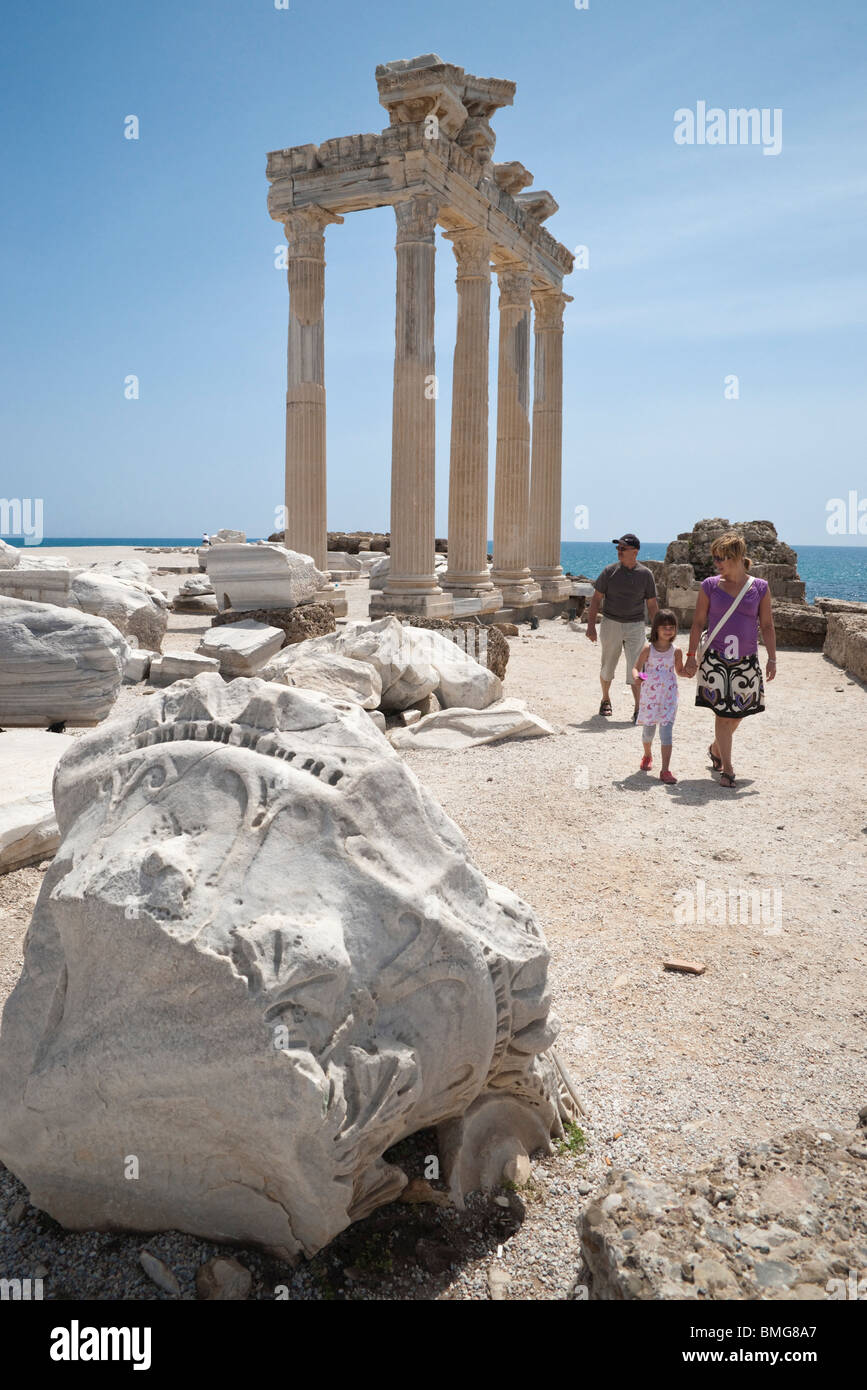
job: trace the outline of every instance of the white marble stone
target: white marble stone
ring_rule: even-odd
[[[522,701],[515,699],[505,699],[484,709],[450,708],[426,716],[410,727],[390,729],[387,736],[393,747],[398,749],[421,748],[457,750],[506,739],[539,737],[553,734],[556,730],[544,720],[528,712]]]
[[[19,548],[13,546],[0,538],[0,570],[16,568],[19,564],[20,560],[20,555]]]
[[[54,798],[62,842],[44,882],[27,937],[24,971],[6,1006],[0,1040],[0,1159],[27,1187],[32,1204],[69,1228],[192,1232],[208,1240],[260,1245],[280,1260],[313,1255],[344,1228],[400,1194],[408,1174],[382,1156],[402,1138],[484,1108],[483,1124],[471,1123],[473,1151],[485,1153],[492,1133],[504,1168],[526,1147],[525,1114],[544,1142],[559,1129],[559,1104],[545,1052],[555,1037],[546,980],[548,950],[530,909],[511,892],[486,880],[471,860],[465,838],[357,706],[341,708],[325,696],[254,680],[204,677],[138,702],[135,712],[75,741],[58,768]],[[449,1146],[450,1181],[464,1191],[469,1148]],[[128,1181],[122,1157],[136,1154],[142,1180]],[[514,1113],[511,1144],[504,1122]]]
[[[60,758],[74,741],[71,736],[37,729],[9,729],[0,736],[0,875],[52,856],[59,842],[59,834],[52,796],[52,785],[55,768]]]
[[[317,568],[310,556],[288,550],[276,544],[243,545],[227,543],[211,547],[207,560],[207,571],[214,588],[219,609],[230,607],[236,611],[281,607],[287,609],[312,600],[328,582],[326,574]]]
[[[192,679],[202,674],[219,672],[219,662],[213,658],[194,653],[180,652],[169,652],[156,657],[152,660],[148,679],[151,685],[161,687],[170,685],[177,681]]]
[[[153,652],[145,649],[131,648],[124,664],[124,672],[123,677],[124,683],[137,683],[148,679]]]
[[[337,699],[356,703],[369,710],[378,708],[382,694],[382,684],[379,672],[373,665],[334,653],[310,651],[311,642],[305,641],[284,649],[258,673],[262,678],[305,689],[315,690]]]
[[[246,620],[239,622],[212,627],[205,635],[196,651],[201,655],[218,660],[221,673],[227,678],[255,675],[280,651],[285,635],[283,629],[270,626],[254,620]]]
[[[41,563],[35,563],[36,558],[22,554],[18,564],[9,568],[0,568],[0,596],[31,602],[57,605],[63,608],[69,604],[70,596],[71,573],[67,563],[60,563],[59,559],[46,564],[45,557],[40,557]]]
[[[136,646],[159,652],[168,624],[168,602],[163,594],[149,586],[107,573],[90,569],[77,572],[72,581],[68,603],[86,613],[105,618]]]
[[[67,608],[0,597],[0,727],[45,726],[57,723],[92,725],[109,714],[121,684],[129,644],[109,621]]]

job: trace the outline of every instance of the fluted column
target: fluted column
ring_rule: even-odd
[[[326,397],[324,381],[324,230],[329,223],[342,223],[343,218],[314,205],[290,212],[283,220],[288,244],[287,262],[290,302],[287,363],[285,498],[286,517],[285,542],[288,548],[312,556],[319,569],[327,572],[326,463]],[[339,613],[347,611],[344,592],[331,584],[317,596],[332,602]]]
[[[438,586],[434,569],[435,523],[435,422],[436,396],[434,333],[435,303],[435,237],[439,200],[431,194],[417,194],[394,206],[397,223],[396,256],[396,319],[392,445],[390,570],[383,590],[371,595],[370,613],[393,611],[429,615],[449,614],[453,609],[453,599]]]
[[[442,584],[457,598],[482,599],[482,611],[494,611],[502,606],[502,595],[494,588],[487,566],[488,432],[488,386],[490,319],[491,235],[481,228],[445,234],[452,243],[457,263],[456,281],[458,304],[453,374],[448,522],[448,569]]]
[[[531,277],[527,268],[505,268],[497,271],[500,291],[497,436],[494,518],[494,559],[491,577],[495,585],[502,590],[504,606],[526,606],[541,597],[541,590],[532,578],[528,565],[529,536],[530,434],[529,401],[529,373]]]
[[[571,584],[564,576],[560,560],[561,532],[563,343],[563,313],[565,305],[572,297],[553,287],[531,291],[534,310],[534,385],[530,501],[530,566],[533,577],[541,587],[543,601],[561,601],[569,595]]]

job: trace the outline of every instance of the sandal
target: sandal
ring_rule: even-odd
[[[715,771],[721,771],[723,766],[722,759],[712,753],[712,745],[710,745],[707,751]]]
[[[652,766],[652,756],[644,755],[641,760],[640,767],[640,771],[648,771]]]
[[[598,713],[603,716],[611,716],[613,712],[611,703],[609,699],[603,699],[600,704]]]
[[[720,785],[727,788],[734,788],[736,784],[735,773],[729,773],[722,771],[720,779]]]
[[[660,773],[660,781],[666,784],[673,784],[677,782],[678,778],[667,769]]]

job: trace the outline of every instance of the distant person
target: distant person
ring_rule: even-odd
[[[611,716],[610,688],[621,654],[625,656],[626,682],[632,685],[634,700],[633,723],[637,722],[641,681],[631,681],[631,674],[646,639],[645,602],[651,622],[658,609],[654,576],[648,568],[638,563],[639,539],[634,533],[627,533],[612,542],[617,548],[618,560],[607,566],[596,579],[587,620],[587,637],[592,643],[597,641],[596,620],[601,604],[602,614],[600,682],[603,694],[598,713],[603,716]]]
[[[689,640],[685,673],[689,678],[699,672],[695,705],[711,709],[715,715],[715,738],[707,750],[715,771],[721,772],[720,785],[735,788],[731,743],[743,717],[764,711],[764,689],[757,651],[759,626],[768,652],[766,673],[769,683],[776,675],[776,642],[770,591],[766,580],[750,576],[745,541],[739,534],[730,531],[714,540],[710,552],[720,573],[702,581]],[[700,646],[699,639],[705,627],[709,633]]]
[[[641,771],[649,771],[652,766],[652,744],[657,725],[659,723],[662,767],[659,780],[667,784],[676,783],[677,779],[670,771],[673,737],[673,728],[678,706],[678,677],[685,675],[683,653],[675,644],[678,628],[677,617],[671,609],[659,609],[653,620],[649,643],[644,646],[632,671],[632,680],[636,683],[642,680],[638,718],[642,731],[644,753],[640,765]]]
[[[205,532],[203,533],[202,544],[204,546],[209,546],[211,542],[210,541],[209,533]]]

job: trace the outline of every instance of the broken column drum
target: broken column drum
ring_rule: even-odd
[[[478,77],[432,54],[378,66],[375,80],[391,124],[379,134],[359,134],[275,151],[268,155],[269,214],[284,225],[288,243],[290,307],[286,433],[286,544],[326,568],[326,484],[324,352],[324,229],[354,211],[391,205],[396,215],[396,316],[391,491],[391,570],[383,589],[371,595],[371,616],[392,612],[447,617],[458,599],[477,602],[482,613],[565,599],[569,590],[560,570],[562,409],[562,342],[563,277],[572,271],[573,255],[541,226],[559,206],[548,191],[527,189],[533,177],[519,162],[494,163],[493,114],[514,100],[514,82]],[[448,571],[437,578],[434,557],[434,461],[437,388],[434,354],[434,272],[436,226],[452,240],[458,264],[458,314],[451,427]],[[511,287],[500,303],[494,574],[487,570],[488,485],[487,370],[491,262]],[[531,317],[535,309],[535,400],[531,405],[529,376]],[[346,598],[332,587],[320,596],[343,612]],[[521,304],[514,301],[515,276],[521,287]]]

